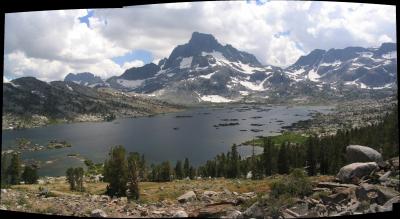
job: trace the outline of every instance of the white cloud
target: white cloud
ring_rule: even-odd
[[[182,2],[184,3],[166,3],[164,6],[169,9],[186,9],[191,8],[191,3],[187,2]]]
[[[294,63],[298,57],[315,49],[343,48],[349,46],[375,47],[386,41],[394,41],[396,37],[396,19],[395,6],[385,5],[331,2],[273,1],[258,6],[255,2],[237,1],[222,1],[220,2],[202,2],[162,4],[135,6],[121,9],[94,9],[94,16],[89,18],[90,28],[85,24],[79,22],[78,18],[87,14],[87,10],[66,10],[5,14],[5,74],[9,79],[29,74],[45,80],[61,80],[68,72],[90,71],[104,78],[120,74],[129,67],[139,66],[143,64],[136,60],[124,63],[122,67],[111,61],[112,57],[121,56],[135,49],[149,50],[157,61],[168,56],[176,45],[187,43],[193,31],[211,33],[223,44],[228,43],[240,50],[252,53],[263,63],[284,66]],[[288,32],[287,35],[276,37],[277,33]]]
[[[132,60],[134,61],[126,62],[123,64],[122,69],[125,69],[126,70],[133,67],[140,67],[144,65],[144,62],[141,60]]]

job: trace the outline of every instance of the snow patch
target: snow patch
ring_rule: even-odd
[[[247,91],[239,91],[240,94],[244,96],[250,95],[249,94],[249,92]]]
[[[382,55],[383,58],[388,59],[397,59],[397,52],[395,51],[393,51]]]
[[[338,60],[334,61],[336,62],[330,63],[322,63],[318,66],[339,66],[342,62]]]
[[[261,83],[257,84],[247,81],[239,81],[240,84],[245,87],[251,90],[258,91],[264,91],[266,90],[263,86],[264,83],[267,79],[268,78],[264,79]]]
[[[320,81],[318,80],[320,77],[314,69],[313,69],[309,71],[308,76],[309,80],[316,82]]]
[[[118,83],[123,86],[129,88],[136,88],[140,86],[145,80],[129,80],[121,79],[117,79],[117,83]]]
[[[199,77],[207,79],[210,79],[212,76],[213,75],[217,72],[212,72],[212,73],[205,75],[200,75]]]
[[[72,87],[70,87],[67,83],[66,86],[70,91],[73,91]]]
[[[218,103],[228,102],[232,102],[234,100],[228,99],[227,98],[217,95],[205,95],[200,97],[200,99],[203,101]]]
[[[13,83],[14,82],[8,81],[10,82],[4,82],[6,83],[10,83],[13,87],[17,88],[21,86]]]
[[[182,59],[180,65],[180,69],[189,68],[191,67],[193,57],[186,57]]]
[[[383,85],[385,86],[378,87],[374,87],[371,89],[378,90],[379,89],[392,88],[392,87],[394,83],[389,83],[387,84]]]

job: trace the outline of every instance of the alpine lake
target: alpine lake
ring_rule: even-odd
[[[306,120],[312,118],[313,113],[328,113],[334,108],[330,106],[276,106],[231,104],[222,106],[191,108],[183,112],[163,114],[147,117],[118,119],[108,122],[87,122],[51,125],[45,127],[17,130],[6,130],[2,132],[2,150],[13,149],[17,143],[16,139],[23,138],[28,139],[32,144],[45,145],[50,141],[55,139],[68,142],[72,146],[56,149],[32,151],[25,150],[21,152],[22,159],[40,161],[42,165],[38,172],[40,176],[59,176],[64,175],[67,168],[80,166],[84,167],[84,159],[89,159],[96,163],[102,162],[106,159],[111,147],[117,145],[123,145],[129,153],[134,151],[144,155],[148,163],[159,163],[168,159],[174,165],[175,161],[189,158],[190,163],[196,166],[204,163],[218,154],[228,152],[233,144],[239,144],[248,140],[254,139],[258,136],[269,136],[278,135],[282,132],[283,128],[301,120]],[[242,156],[250,156],[253,152],[257,154],[262,152],[262,148],[242,145],[238,149]]]

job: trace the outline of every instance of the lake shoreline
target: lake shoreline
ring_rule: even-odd
[[[130,119],[139,118],[150,117],[181,112],[184,112],[195,109],[203,109],[207,108],[214,109],[229,107],[235,107],[244,105],[247,106],[279,107],[292,107],[315,106],[320,106],[335,107],[337,103],[311,103],[313,104],[305,103],[288,104],[278,103],[274,104],[258,103],[232,102],[234,103],[206,103],[195,105],[180,106],[183,108],[168,110],[164,112],[151,113],[147,114],[137,115],[117,115],[115,119],[110,121],[106,121],[102,115],[90,114],[85,114],[79,115],[73,119],[50,119],[43,115],[34,114],[28,119],[32,121],[27,124],[23,121],[24,127],[19,128],[12,126],[8,125],[10,121],[20,123],[27,118],[23,116],[17,115],[13,115],[8,113],[2,116],[3,125],[2,126],[2,131],[34,129],[34,128],[47,127],[54,125],[65,124],[74,124],[90,122],[111,122],[117,119]]]

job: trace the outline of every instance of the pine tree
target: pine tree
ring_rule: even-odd
[[[316,161],[315,144],[315,138],[313,137],[309,137],[307,143],[307,171],[309,176],[313,176],[316,175]]]
[[[161,176],[160,176],[162,181],[171,181],[171,171],[170,162],[168,161],[164,161],[161,165]]]
[[[262,154],[264,166],[266,176],[268,176],[272,175],[272,156],[271,152],[272,142],[270,138],[264,138],[263,141],[263,156]]]
[[[189,177],[190,179],[194,179],[196,175],[196,169],[192,166],[190,166],[189,171],[190,175],[189,173]]]
[[[37,169],[30,166],[27,165],[27,167],[26,165],[22,174],[22,179],[25,183],[26,184],[36,184],[38,179]]]
[[[68,168],[66,172],[66,179],[67,181],[70,185],[70,190],[74,191],[76,188],[76,183],[74,171],[74,168]]]
[[[139,181],[146,181],[147,179],[147,170],[146,161],[143,153],[140,160],[139,171]]]
[[[143,157],[139,161],[139,154],[135,152],[136,153],[129,153],[128,160],[128,193],[127,195],[129,199],[138,200],[140,195],[139,194],[139,170],[141,166],[142,164],[143,166]]]
[[[79,168],[75,168],[74,171],[75,179],[76,191],[80,191],[80,192],[84,191],[83,182],[84,171],[82,167],[77,167]]]
[[[188,158],[185,158],[183,170],[184,170],[184,176],[185,178],[189,176],[190,172],[190,167]]]
[[[282,144],[279,150],[278,161],[277,165],[278,167],[278,173],[281,174],[287,174],[289,171],[288,159],[287,152],[287,147],[285,143],[282,143]]]
[[[10,184],[15,185],[20,183],[21,169],[21,162],[19,153],[13,153],[12,156],[10,165],[8,169],[8,175],[10,175]]]
[[[128,175],[128,169],[127,171],[128,166],[127,161],[125,155],[126,154],[125,149],[122,145],[110,148],[109,158],[105,161],[104,168],[104,181],[109,183],[107,187],[106,193],[111,196],[115,195],[116,196],[124,196],[126,195]]]
[[[183,172],[182,163],[179,159],[176,164],[175,169],[176,178],[178,179],[182,179],[184,174]]]
[[[231,173],[230,177],[233,178],[235,178],[239,177],[239,155],[237,149],[237,145],[235,144],[233,144],[231,150]]]

